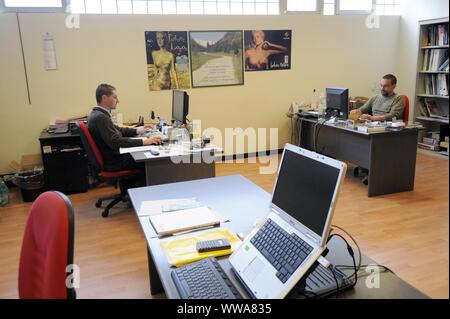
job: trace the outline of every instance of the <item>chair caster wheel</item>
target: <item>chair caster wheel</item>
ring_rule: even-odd
[[[102,213],[102,217],[104,218],[108,217],[109,213],[109,211],[108,210],[104,210]]]
[[[101,207],[102,203],[102,201],[101,200],[97,200],[95,204],[96,207],[99,208]]]

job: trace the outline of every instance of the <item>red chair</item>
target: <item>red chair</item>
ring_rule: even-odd
[[[407,124],[409,120],[409,100],[408,96],[404,95],[403,95],[405,102],[405,108],[403,114],[403,122],[405,122]]]
[[[31,208],[26,225],[22,245],[19,268],[19,297],[27,299],[72,299],[76,297],[74,288],[68,288],[66,284],[67,276],[66,267],[73,264],[74,244],[74,215],[71,202],[64,194],[54,191],[50,191],[42,194],[36,199]]]
[[[104,160],[85,122],[79,120],[78,124],[80,136],[83,144],[84,149],[93,168],[96,174],[106,182],[109,182],[114,184],[116,188],[119,187],[120,193],[115,195],[107,196],[98,199],[95,205],[97,208],[101,207],[103,201],[112,200],[105,208],[102,213],[102,217],[107,217],[109,214],[109,210],[119,202],[127,202],[129,199],[127,193],[128,185],[132,185],[139,175],[145,173],[141,170],[136,169],[116,171],[106,171],[103,169],[104,165]]]

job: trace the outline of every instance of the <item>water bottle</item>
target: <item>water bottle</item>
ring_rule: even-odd
[[[8,188],[4,182],[2,178],[0,178],[0,206],[4,206],[8,204],[8,198],[9,192]]]

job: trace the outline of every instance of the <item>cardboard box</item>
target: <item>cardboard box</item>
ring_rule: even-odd
[[[14,171],[15,172],[21,172],[29,170],[32,170],[36,168],[41,168],[43,167],[41,154],[31,154],[27,155],[22,156],[20,164],[16,161],[11,161],[10,166]]]

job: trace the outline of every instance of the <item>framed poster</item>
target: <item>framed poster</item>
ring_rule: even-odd
[[[244,32],[245,54],[245,71],[285,70],[291,68],[291,48],[292,30],[247,30]]]
[[[145,34],[147,61],[147,67],[149,86],[149,91],[155,91],[175,89],[186,89],[190,88],[189,60],[188,51],[187,31],[147,31]]]
[[[200,87],[226,86],[233,85],[244,85],[243,66],[243,35],[242,31],[190,31],[189,36],[191,67],[191,79],[193,88]]]

